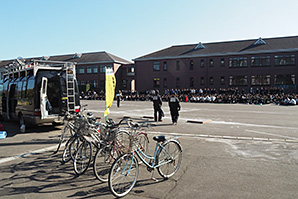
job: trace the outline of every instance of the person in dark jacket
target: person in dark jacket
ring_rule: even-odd
[[[162,104],[161,96],[160,98],[159,91],[157,90],[155,90],[153,94],[152,101],[153,101],[154,113],[154,120],[157,121],[157,113],[158,115],[158,121],[162,121],[163,113],[163,112],[161,108]]]
[[[117,104],[118,109],[120,106],[120,102],[122,98],[122,93],[119,89],[119,92],[116,94]]]
[[[170,110],[172,121],[173,124],[176,125],[178,120],[179,112],[181,108],[180,105],[178,97],[177,99],[177,95],[176,93],[172,93],[171,97],[169,99],[168,103]]]

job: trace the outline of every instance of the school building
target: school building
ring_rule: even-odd
[[[203,43],[184,45],[176,45],[134,59],[135,65],[135,78],[136,90],[140,91],[144,91],[152,89],[158,89],[163,93],[166,89],[177,88],[183,89],[192,88],[213,88],[217,89],[221,88],[238,87],[238,89],[243,89],[247,92],[250,88],[271,87],[280,87],[284,88],[286,92],[296,92],[297,88],[298,66],[297,60],[298,54],[298,36],[292,36],[288,37],[268,38],[262,38],[246,40]]]

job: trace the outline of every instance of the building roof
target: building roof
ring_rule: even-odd
[[[96,52],[86,53],[79,54],[81,53],[67,54],[69,55],[63,55],[47,56],[39,57],[25,58],[26,61],[29,61],[33,59],[38,59],[36,60],[45,59],[51,61],[58,61],[71,62],[75,62],[79,65],[82,64],[111,63],[128,64],[132,64],[132,62],[126,60],[111,54],[104,51],[100,52]],[[10,60],[6,60],[0,61],[0,68],[5,66],[10,63],[14,61],[14,59]]]
[[[172,59],[194,57],[219,56],[230,55],[253,54],[263,53],[280,52],[298,51],[298,36],[291,36],[289,37],[267,38],[252,39],[248,40],[232,41],[221,42],[205,43],[201,43],[185,45],[175,45],[150,54],[144,55],[133,60],[135,61],[155,60],[162,59]]]

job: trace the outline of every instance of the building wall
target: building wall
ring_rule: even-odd
[[[284,87],[287,92],[296,92],[297,88],[298,68],[298,52],[296,52],[261,54],[229,55],[214,57],[176,58],[178,59],[161,59],[142,61],[135,60],[136,84],[136,90],[141,91],[145,91],[153,89],[159,89],[162,93],[167,89],[178,88],[182,89],[195,88],[214,88],[216,89],[234,87],[248,91],[251,87],[255,88],[266,87]],[[275,65],[275,55],[294,55],[295,62],[291,65],[287,65],[279,66]],[[275,84],[275,75],[292,75],[295,79],[294,85],[286,85],[288,84],[279,85]],[[270,59],[270,64],[267,66],[252,66],[252,57],[264,57],[269,55]],[[243,67],[230,67],[230,59],[241,57],[246,57],[247,66]],[[270,84],[256,85],[252,85],[252,76],[255,76],[255,80],[259,75],[264,77],[270,75]],[[238,84],[232,85],[230,83],[230,76],[247,76],[247,85],[242,85]],[[159,62],[160,70],[154,72],[153,67],[155,62]],[[160,82],[160,86],[154,86],[154,79],[156,79],[159,78]],[[167,66],[167,70],[162,69],[165,62]],[[204,67],[201,67],[201,61],[204,60]],[[177,62],[179,62],[180,68],[178,71],[177,67]],[[180,80],[180,85],[176,83],[178,77]],[[193,78],[193,87],[190,82],[191,78]],[[191,62],[193,63],[193,69],[190,68]],[[213,60],[213,66],[211,66],[210,60]],[[220,65],[222,60],[224,60],[224,65]],[[204,77],[204,84],[200,83]],[[213,84],[209,80],[213,78]],[[224,78],[224,82],[220,80]]]
[[[100,68],[100,66],[112,66],[114,70],[114,72],[116,79],[116,90],[131,90],[131,82],[134,78],[134,74],[130,73],[127,72],[129,67],[133,67],[133,64],[128,65],[124,65],[116,63],[111,63],[89,64],[82,64],[78,63],[77,66],[77,79],[79,84],[80,90],[86,92],[89,90],[94,90],[98,92],[106,90],[105,89],[105,74]],[[97,68],[97,72],[92,68],[92,72],[91,73],[87,73],[88,66],[90,69],[91,67],[95,67]],[[123,85],[123,80],[127,80],[127,83],[125,87]],[[84,73],[79,72],[80,68],[84,68]],[[88,83],[91,86],[87,86]]]
[[[134,64],[129,64],[125,65],[122,65],[120,69],[117,71],[116,76],[117,83],[116,84],[116,90],[134,90],[134,86],[132,85],[135,78],[134,68]]]

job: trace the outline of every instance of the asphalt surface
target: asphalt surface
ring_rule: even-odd
[[[203,104],[181,103],[182,108],[177,126],[172,124],[167,103],[163,103],[163,109],[166,115],[163,122],[152,122],[153,109],[151,102],[122,102],[119,109],[114,102],[109,116],[117,121],[125,115],[137,119],[147,117],[153,126],[147,131],[150,139],[150,153],[156,144],[151,138],[156,135],[179,136],[183,149],[183,158],[181,168],[171,179],[164,180],[160,177],[157,171],[153,173],[154,177],[159,178],[158,182],[151,180],[152,174],[147,171],[144,165],[140,165],[139,178],[136,186],[126,198],[279,198],[298,198],[298,172],[298,126],[297,122],[298,112],[298,106],[255,105],[233,104]],[[61,163],[62,148],[57,154],[53,154],[57,145],[62,126],[53,127],[49,124],[42,126],[29,128],[26,133],[17,133],[17,123],[3,122],[9,137],[0,140],[0,198],[114,198],[110,192],[106,183],[101,183],[95,178],[91,167],[82,176],[76,176],[71,161],[65,164]],[[88,104],[88,109],[97,115],[103,117],[104,107],[104,101],[82,101],[82,104]]]

